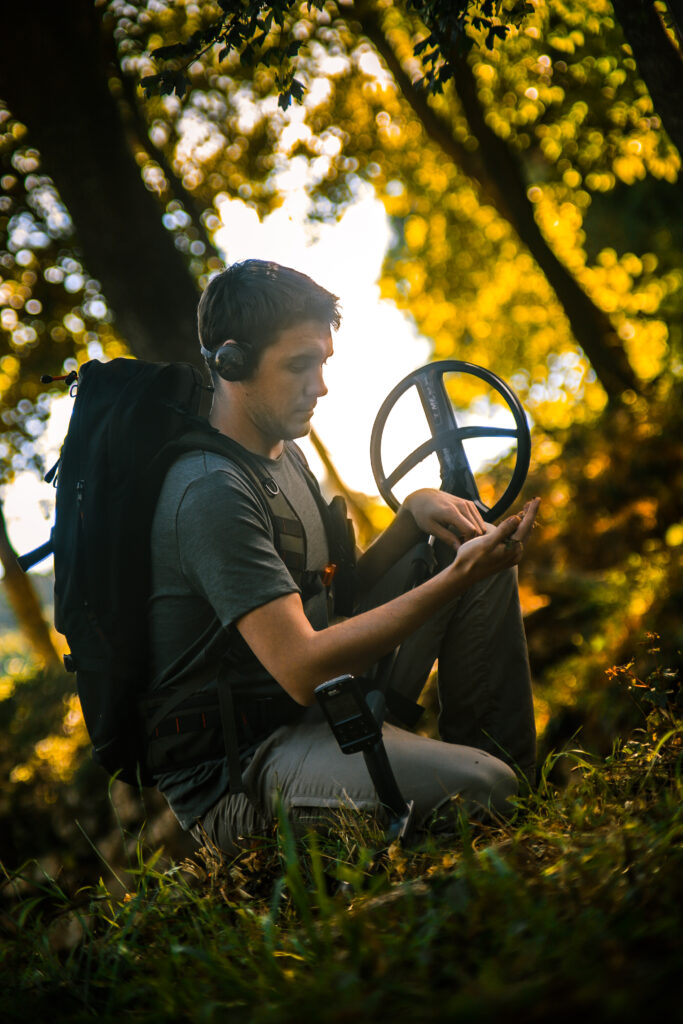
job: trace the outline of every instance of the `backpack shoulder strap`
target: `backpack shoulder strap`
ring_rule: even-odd
[[[170,466],[171,459],[187,452],[200,450],[222,455],[240,467],[273,525],[276,549],[298,586],[303,589],[305,585],[306,551],[306,540],[304,528],[294,509],[275,481],[264,470],[261,464],[242,447],[225,435],[208,426],[204,429],[194,429],[186,433],[171,445],[171,452],[167,451],[164,456]]]
[[[356,552],[354,526],[348,515],[345,499],[339,495],[335,496],[328,505],[322,494],[317,480],[310,468],[301,449],[293,441],[287,441],[287,448],[299,465],[320,512],[328,543],[330,561],[335,567],[333,583],[335,613],[346,616],[352,614],[355,602]]]

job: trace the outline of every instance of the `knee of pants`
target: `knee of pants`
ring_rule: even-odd
[[[462,794],[467,804],[475,810],[477,816],[481,813],[489,813],[497,817],[504,817],[510,815],[514,809],[509,799],[518,793],[518,780],[512,769],[499,759],[489,756],[485,762],[481,764],[480,769],[472,778],[467,788]]]

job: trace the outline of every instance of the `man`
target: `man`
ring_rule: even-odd
[[[514,768],[531,778],[534,770],[535,738],[527,657],[514,574],[536,511],[536,500],[520,515],[488,529],[473,503],[435,490],[419,490],[406,499],[392,524],[359,560],[356,580],[358,613],[328,626],[326,589],[319,581],[330,555],[319,502],[292,439],[306,435],[318,399],[325,395],[324,368],[333,351],[331,332],[340,321],[337,298],[295,270],[251,259],[212,278],[198,306],[199,337],[215,384],[210,424],[232,442],[233,456],[199,450],[182,456],[169,471],[159,500],[152,532],[152,688],[155,693],[214,693],[222,670],[247,703],[238,704],[244,792],[236,792],[227,760],[221,750],[159,775],[158,784],[184,828],[203,827],[220,848],[234,853],[243,837],[267,834],[273,819],[273,796],[278,790],[290,814],[300,822],[315,822],[342,804],[372,813],[382,812],[361,755],[343,755],[314,702],[314,689],[320,683],[345,673],[361,675],[400,644],[391,684],[403,696],[415,701],[438,654],[441,740],[422,738],[390,724],[384,727],[385,746],[404,797],[414,800],[418,822],[426,825],[456,798],[473,814],[505,813],[508,798],[518,790]],[[319,585],[306,588],[295,583],[263,495],[282,493],[303,528],[304,572]],[[439,572],[409,592],[401,593],[413,547],[432,534],[447,554]],[[270,721],[254,724],[255,704],[248,702],[265,678],[278,681]]]

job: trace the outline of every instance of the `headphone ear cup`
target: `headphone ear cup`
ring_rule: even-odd
[[[225,343],[215,352],[213,361],[217,372],[224,379],[230,381],[239,381],[248,375],[248,360],[244,349],[235,342],[230,341]]]

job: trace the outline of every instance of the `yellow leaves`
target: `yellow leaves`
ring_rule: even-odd
[[[562,452],[562,446],[557,442],[546,436],[542,437],[535,443],[534,454],[534,458],[537,463],[542,464],[548,463],[558,459]]]
[[[646,174],[646,169],[642,160],[630,155],[623,155],[615,158],[612,166],[617,177],[623,182],[628,185],[633,184],[636,180],[645,178]]]
[[[496,69],[489,64],[485,63],[481,63],[476,66],[475,73],[482,83],[488,84],[493,82],[496,77]]]
[[[611,463],[610,456],[605,452],[601,452],[592,457],[586,464],[583,471],[585,477],[589,479],[594,479],[601,475],[608,469]]]
[[[548,595],[536,592],[530,584],[523,582],[519,583],[519,594],[522,611],[524,616],[530,615],[531,613],[549,605],[551,603],[551,599]]]
[[[678,547],[683,545],[683,522],[679,522],[670,526],[666,531],[665,540],[668,547]]]
[[[17,378],[20,368],[20,362],[14,355],[8,355],[0,359],[0,367],[5,374],[12,379]]]
[[[33,756],[26,762],[15,766],[10,775],[10,781],[14,783],[27,783],[33,780],[37,774],[46,772],[52,779],[62,782],[70,781],[79,765],[82,751],[89,745],[89,740],[81,712],[80,703],[76,695],[72,695],[66,702],[61,731],[44,737],[35,744]]]
[[[35,751],[38,758],[49,765],[53,775],[62,781],[67,781],[73,773],[74,766],[73,762],[74,744],[71,738],[53,735],[38,742],[35,747]]]
[[[16,684],[17,683],[10,670],[10,673],[0,677],[0,702],[9,699],[12,695],[15,689]]]
[[[628,337],[623,340],[631,364],[640,377],[645,380],[652,380],[662,371],[669,351],[668,340],[668,327],[662,320],[652,320],[639,323],[632,330]]]
[[[410,217],[405,222],[404,233],[405,243],[412,252],[418,252],[424,245],[427,239],[427,222],[424,217]]]
[[[636,594],[632,597],[628,606],[628,611],[630,615],[640,618],[648,611],[651,603],[645,596]]]
[[[582,397],[583,404],[590,413],[594,414],[598,414],[603,411],[607,403],[607,395],[599,385],[594,384],[591,386],[587,387]]]
[[[541,140],[541,150],[546,158],[551,162],[556,162],[562,154],[562,146],[558,140],[549,136],[547,136]]]
[[[0,395],[4,394],[14,385],[18,378],[20,369],[20,362],[14,355],[7,355],[0,359]],[[3,327],[6,325],[3,319]]]
[[[549,37],[547,41],[550,47],[552,47],[555,51],[569,55],[575,54],[576,45],[570,36],[564,36],[556,34]]]

